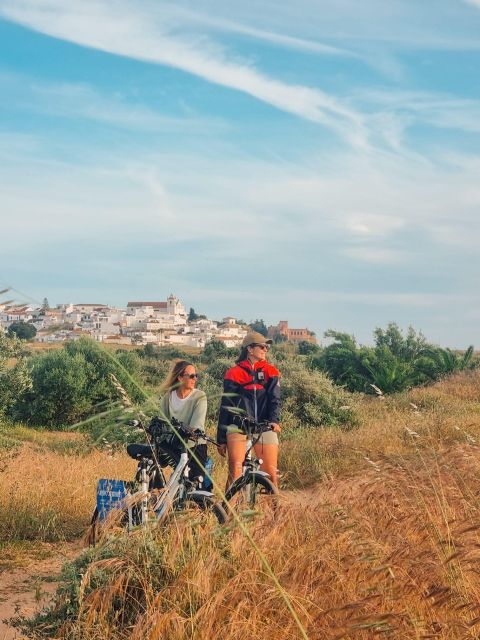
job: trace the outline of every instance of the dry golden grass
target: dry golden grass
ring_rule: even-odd
[[[314,433],[309,429],[286,430],[282,442],[280,466],[285,475],[283,480],[288,486],[298,488],[307,487],[316,482],[337,477],[370,467],[370,460],[380,456],[408,456],[414,454],[417,448],[429,447],[440,450],[456,443],[480,442],[480,370],[456,375],[432,386],[385,398],[363,397],[358,405],[361,427],[347,432],[338,429],[320,429]]]
[[[101,477],[131,477],[135,466],[134,462],[123,453],[112,455],[96,450],[83,454],[72,455],[61,451],[71,451],[69,444],[71,436],[30,430],[31,441],[3,456],[0,477],[0,541],[27,540],[37,540],[50,541],[68,539],[80,535],[87,525],[95,504],[96,481]],[[20,430],[16,429],[14,434],[19,435]]]
[[[476,445],[461,445],[442,455],[418,452],[416,457],[393,463],[383,459],[361,476],[284,498],[274,517],[269,513],[249,523],[249,529],[298,614],[303,632],[290,614],[280,590],[276,589],[254,549],[240,530],[217,531],[183,518],[161,530],[110,539],[79,577],[79,610],[74,619],[63,624],[58,636],[80,640],[139,640],[143,638],[169,640],[243,640],[246,636],[287,640],[306,637],[312,640],[351,638],[366,640],[377,637],[455,640],[479,637],[480,625],[480,535],[478,494],[480,490],[480,453]]]

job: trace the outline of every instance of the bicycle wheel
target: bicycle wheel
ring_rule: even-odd
[[[277,487],[273,483],[270,478],[264,475],[254,472],[247,475],[243,475],[234,482],[227,490],[225,496],[228,503],[236,496],[235,502],[239,506],[251,509],[254,509],[261,504],[265,502],[270,501],[272,496],[276,496],[279,492]]]
[[[214,498],[210,496],[205,496],[192,494],[192,495],[187,496],[186,502],[191,504],[203,511],[212,513],[216,518],[219,524],[224,524],[228,518],[227,513],[223,505]]]

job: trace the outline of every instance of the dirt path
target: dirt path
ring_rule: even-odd
[[[37,611],[48,605],[52,596],[55,592],[59,572],[65,562],[76,557],[84,545],[81,540],[72,542],[53,545],[47,558],[41,560],[33,559],[27,560],[19,567],[0,571],[0,640],[23,640],[24,636],[8,623],[9,619],[17,615],[30,616]]]

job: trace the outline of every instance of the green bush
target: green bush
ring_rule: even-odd
[[[234,363],[226,358],[220,358],[209,365],[201,374],[199,382],[199,387],[206,393],[208,400],[207,421],[216,423],[218,416],[223,390],[223,379],[226,372]]]
[[[395,323],[390,323],[385,330],[377,328],[374,333],[374,347],[358,345],[352,335],[328,330],[324,336],[334,339],[333,343],[324,348],[321,352],[310,357],[310,365],[327,373],[335,383],[343,386],[350,391],[371,392],[375,386],[385,393],[393,393],[438,380],[445,375],[476,366],[473,356],[473,347],[469,347],[465,353],[459,353],[429,344],[421,332],[417,333],[410,327],[405,336]]]
[[[93,403],[88,388],[88,378],[93,376],[93,368],[81,354],[71,355],[65,350],[49,352],[33,359],[31,371],[32,381],[32,387],[22,400],[18,404],[16,410],[17,417],[32,424],[41,425],[60,426],[74,423],[92,410]]]
[[[36,328],[33,324],[20,321],[11,324],[8,329],[8,335],[12,336],[14,335],[23,340],[31,340],[36,336],[37,332]]]
[[[259,333],[266,337],[268,334],[268,329],[263,319],[257,319],[253,321],[248,325],[248,326],[251,330]]]
[[[238,357],[239,352],[239,348],[227,348],[224,342],[216,339],[212,339],[206,344],[204,349],[200,355],[200,362],[207,364],[213,364],[219,359],[229,358],[232,362]]]
[[[305,361],[298,356],[283,361],[280,366],[281,376],[282,411],[282,421],[287,428],[338,426],[345,429],[349,429],[357,425],[357,419],[355,411],[355,397],[336,385],[322,372],[309,370],[305,367]]]
[[[170,361],[177,359],[194,360],[195,357],[176,347],[172,346],[158,346],[150,344],[146,344],[143,348],[138,350],[138,354],[141,358],[163,360]]]
[[[0,420],[9,414],[12,408],[25,392],[31,385],[31,380],[30,373],[27,366],[26,355],[23,350],[24,346],[21,340],[15,335],[7,336],[0,330]]]
[[[171,367],[173,361],[156,359],[144,359],[142,363],[142,373],[145,383],[152,387],[158,387],[164,382]]]
[[[298,345],[298,351],[299,355],[308,355],[319,354],[322,348],[318,344],[306,341],[301,341]]]
[[[133,402],[138,402],[144,399],[145,395],[137,381],[139,366],[138,357],[125,351],[112,355],[92,340],[83,338],[75,342],[68,342],[62,350],[46,352],[31,359],[30,366],[32,386],[17,403],[14,409],[15,417],[31,424],[57,427],[72,424],[104,408],[110,402],[118,401],[122,397],[118,387],[119,383]]]

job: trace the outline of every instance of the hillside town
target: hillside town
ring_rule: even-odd
[[[228,347],[237,347],[242,341],[248,330],[248,325],[231,316],[224,317],[221,321],[212,320],[203,315],[197,315],[192,307],[188,312],[179,298],[172,294],[165,301],[128,301],[126,308],[119,308],[100,303],[68,304],[58,304],[52,309],[45,298],[43,305],[0,303],[0,328],[6,330],[15,323],[29,323],[36,329],[35,341],[47,343],[63,342],[87,335],[99,342],[115,344],[173,346],[203,348],[205,344],[213,339],[221,341]],[[276,325],[268,327],[268,337],[274,340],[282,340],[316,342],[315,334],[307,329],[290,329],[287,321],[283,320]]]

